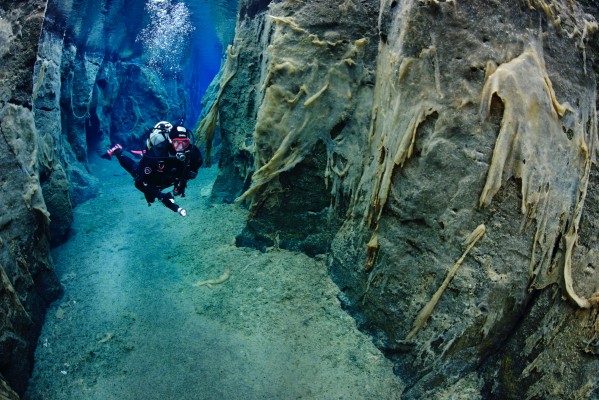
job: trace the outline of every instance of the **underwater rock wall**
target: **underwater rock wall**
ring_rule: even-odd
[[[50,231],[53,244],[58,244],[65,240],[72,221],[72,208],[78,193],[88,191],[93,194],[94,180],[77,160],[68,141],[62,135],[61,84],[62,38],[47,31],[42,33],[42,38],[39,44],[38,60],[34,69],[35,81],[33,96],[33,104],[35,121],[39,136],[44,140],[40,154],[40,173],[42,186],[48,209],[51,215],[50,224]],[[70,185],[76,172],[81,177],[80,181],[91,184],[80,186]]]
[[[61,290],[60,283],[54,273],[49,255],[49,215],[40,184],[40,177],[44,168],[39,161],[44,159],[47,143],[36,131],[32,109],[32,73],[46,5],[45,1],[32,0],[18,2],[0,1],[0,57],[3,61],[0,65],[0,164],[0,350],[0,398],[15,399],[24,392],[32,367],[34,352],[47,305],[57,297]]]
[[[93,94],[93,99],[90,104],[92,120],[99,122],[100,126],[96,134],[99,151],[108,148],[111,143],[121,143],[127,148],[137,149],[141,150],[148,130],[158,122],[164,120],[175,123],[184,119],[183,89],[177,81],[163,80],[151,69],[141,64],[133,62],[104,62],[98,74]]]
[[[528,0],[524,1],[345,1],[334,2],[242,1],[235,42],[231,51],[237,72],[224,89],[220,106],[223,170],[215,188],[217,197],[246,201],[253,213],[237,244],[263,248],[279,246],[312,254],[329,251],[330,272],[343,292],[341,301],[352,311],[361,327],[372,334],[376,343],[395,363],[395,371],[407,384],[403,398],[435,398],[454,395],[505,398],[572,398],[599,395],[597,378],[599,333],[597,310],[599,286],[599,251],[593,230],[596,226],[597,66],[597,10],[590,2]]]
[[[597,140],[596,85],[585,51],[590,32],[596,29],[596,20],[565,2],[555,9],[513,2],[383,2],[380,20],[381,33],[369,149],[372,161],[366,163],[352,213],[332,245],[331,272],[345,292],[345,301],[396,364],[396,372],[407,381],[406,398],[441,395],[447,386],[458,392],[471,386],[484,395],[519,397],[510,387],[527,387],[526,397],[546,397],[555,392],[568,395],[585,387],[574,379],[554,380],[555,364],[541,361],[555,353],[548,338],[562,336],[562,329],[529,313],[547,293],[568,295],[568,271],[572,258],[572,243],[576,238]],[[574,294],[568,308],[557,295],[546,309],[564,317],[578,312],[579,326],[569,326],[569,347],[593,340],[597,328],[582,329],[594,323],[594,310],[580,311]],[[504,355],[511,360],[502,382],[494,373],[498,366],[484,362],[517,335],[528,335],[528,344]],[[559,358],[574,365],[572,374],[593,370],[599,360],[572,352]],[[574,291],[587,299],[594,296],[599,274],[592,268]],[[537,333],[522,331],[524,322],[539,328]],[[488,368],[488,376],[481,378],[482,368]],[[588,265],[577,265],[580,272]]]
[[[260,61],[264,56],[264,24],[268,22],[263,13],[256,15],[252,15],[251,19],[240,17],[236,27],[236,38],[229,48],[226,63],[215,79],[219,81],[218,88],[212,87],[210,91],[213,102],[209,112],[205,112],[202,122],[206,121],[207,128],[198,132],[205,137],[213,136],[218,121],[222,140],[219,155],[219,173],[212,193],[213,197],[222,201],[231,202],[240,195],[252,170],[252,153],[253,133],[256,115],[262,96],[257,87],[261,73]],[[224,76],[226,68],[227,72],[226,80]]]
[[[373,4],[346,2],[342,4],[313,1],[296,7],[284,2],[265,7],[267,3],[241,2],[237,38],[231,51],[236,57],[237,73],[225,90],[220,108],[224,146],[221,156],[221,167],[235,172],[222,174],[231,186],[229,176],[237,176],[240,182],[248,182],[252,173],[250,187],[239,199],[250,202],[252,217],[243,233],[237,239],[238,244],[261,248],[279,246],[313,255],[326,252],[347,208],[346,200],[360,177],[353,171],[359,170],[362,160],[356,156],[367,143],[367,137],[361,133],[369,128],[370,110],[362,105],[372,103],[377,40],[376,19],[379,13]],[[218,189],[224,180],[216,180]]]

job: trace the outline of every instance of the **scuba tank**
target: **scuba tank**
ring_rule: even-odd
[[[150,135],[146,141],[146,150],[153,153],[155,157],[167,157],[168,155],[170,143],[169,137],[169,133],[172,128],[172,124],[166,121],[162,121],[157,123],[151,131]]]

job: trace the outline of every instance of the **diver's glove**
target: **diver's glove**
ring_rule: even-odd
[[[177,181],[174,187],[173,192],[174,196],[178,196],[185,197],[186,182],[184,181]]]

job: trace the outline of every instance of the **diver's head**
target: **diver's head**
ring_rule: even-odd
[[[189,132],[185,127],[180,125],[172,126],[169,137],[172,149],[175,152],[178,159],[185,159],[185,153],[191,145],[190,137]]]

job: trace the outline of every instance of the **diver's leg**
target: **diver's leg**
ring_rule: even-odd
[[[174,203],[174,197],[169,193],[162,193],[156,186],[149,183],[144,182],[140,179],[136,179],[135,183],[135,187],[143,193],[149,205],[157,198],[162,202],[162,204],[174,212],[178,213],[182,216],[187,216],[186,210],[182,208],[178,205]]]
[[[117,156],[116,154],[117,159],[122,167],[134,178],[138,175],[137,174],[138,165],[136,161],[126,155],[122,154],[118,154]]]

